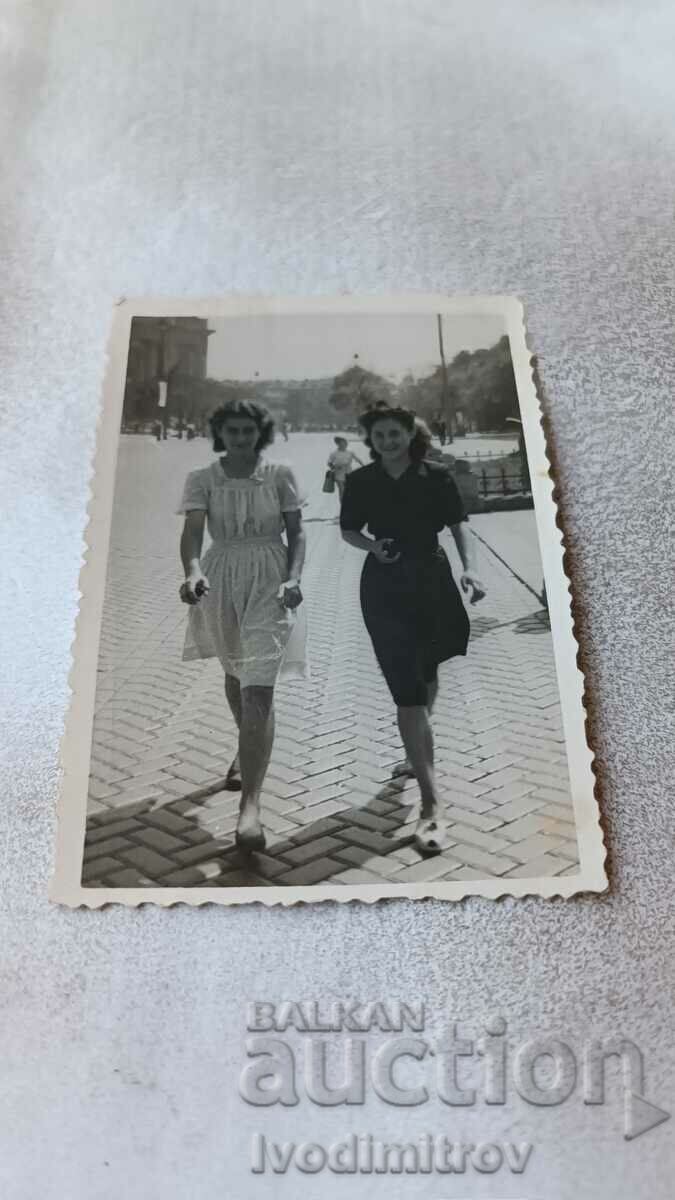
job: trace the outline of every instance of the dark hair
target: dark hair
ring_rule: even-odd
[[[412,462],[420,463],[426,456],[431,443],[431,435],[426,424],[411,410],[401,407],[394,407],[381,402],[358,417],[359,423],[365,433],[365,444],[370,449],[371,458],[376,460],[380,457],[373,447],[371,437],[373,427],[379,420],[389,419],[398,423],[409,433],[414,434],[408,450]]]
[[[213,412],[209,419],[209,424],[213,440],[213,448],[215,452],[223,452],[225,447],[220,434],[223,425],[231,418],[243,417],[254,421],[259,431],[259,437],[254,450],[259,453],[274,441],[275,422],[268,410],[252,400],[240,399],[228,401]]]
[[[333,440],[336,445],[338,445],[341,443],[348,444],[348,439],[343,436],[335,436]]]

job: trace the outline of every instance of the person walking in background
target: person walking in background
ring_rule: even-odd
[[[409,409],[378,406],[359,418],[374,462],[348,475],[339,519],[345,542],[367,552],[360,585],[362,611],[375,654],[397,708],[398,724],[410,770],[420,786],[421,810],[414,841],[421,854],[438,853],[443,849],[444,830],[440,814],[441,803],[434,771],[433,735],[429,718],[438,692],[437,667],[442,662],[467,652],[470,623],[446,555],[437,542],[439,531],[450,527],[464,568],[460,584],[473,603],[486,595],[475,568],[473,540],[466,532],[467,515],[455,483],[447,469],[425,461],[431,434]]]
[[[291,469],[264,459],[263,452],[273,439],[275,425],[269,413],[254,401],[231,401],[218,409],[209,420],[215,452],[225,452],[213,465],[188,474],[179,511],[186,516],[179,549],[186,578],[180,589],[180,599],[190,607],[183,660],[218,656],[225,673],[225,694],[238,729],[238,752],[229,769],[225,787],[242,792],[235,843],[245,852],[262,851],[266,844],[260,818],[260,794],[270,758],[274,734],[274,686],[279,676],[305,678],[305,624],[300,583],[305,553],[305,538],[301,520],[301,496]],[[202,557],[205,524],[213,542]]]
[[[353,452],[348,449],[347,439],[341,436],[337,436],[333,439],[337,449],[331,453],[327,461],[328,468],[332,473],[341,503],[342,501],[347,476],[353,469],[353,464],[364,465],[359,457]]]

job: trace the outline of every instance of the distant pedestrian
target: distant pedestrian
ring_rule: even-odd
[[[359,467],[364,465],[362,461],[354,452],[349,450],[347,439],[341,436],[337,436],[333,439],[337,448],[330,455],[327,461],[328,470],[332,473],[341,503],[343,497],[346,478],[353,468],[355,462]]]
[[[409,409],[379,407],[360,417],[374,463],[348,475],[341,511],[341,525],[344,541],[367,552],[360,585],[362,611],[377,659],[397,708],[398,724],[407,757],[402,772],[416,776],[421,792],[421,813],[414,840],[421,853],[439,853],[443,848],[444,833],[440,814],[441,802],[434,773],[433,737],[429,717],[438,692],[437,667],[443,661],[466,654],[470,625],[447,558],[438,541],[438,532],[450,526],[463,565],[462,590],[472,592],[472,603],[485,594],[474,565],[473,540],[466,532],[466,513],[456,485],[446,468],[424,461],[431,437],[428,430]]]
[[[264,850],[265,838],[260,819],[260,794],[270,758],[274,734],[274,687],[280,673],[297,679],[305,676],[305,629],[300,582],[305,553],[305,538],[301,520],[301,500],[295,476],[288,467],[265,460],[263,452],[273,439],[274,423],[268,412],[253,401],[232,401],[219,408],[210,419],[214,450],[225,452],[213,465],[189,473],[179,511],[186,514],[180,549],[185,576],[179,595],[191,607],[183,659],[219,657],[225,673],[225,694],[239,731],[238,752],[229,769],[225,787],[242,792],[235,843],[245,852]],[[202,557],[205,523],[213,542]]]

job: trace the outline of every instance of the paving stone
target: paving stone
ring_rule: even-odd
[[[282,816],[287,813],[296,813],[303,810],[303,805],[301,802],[301,796],[296,800],[282,799],[272,794],[266,789],[264,789],[261,798],[261,803],[265,809],[270,809]]]
[[[317,824],[327,816],[335,816],[337,821],[346,810],[345,800],[339,797],[335,799],[320,801],[316,804],[309,805],[293,812],[293,819],[300,826],[312,825]]]
[[[129,888],[155,886],[155,880],[154,879],[144,875],[138,870],[134,868],[123,868],[125,869],[115,871],[108,876],[106,882],[106,886]]]
[[[509,823],[514,822],[520,818],[541,809],[540,802],[535,798],[531,796],[523,796],[517,799],[509,800],[494,809],[495,813],[500,815],[505,823]],[[541,819],[543,822],[546,818],[542,815]]]
[[[120,870],[123,864],[118,860],[109,856],[101,856],[86,861],[82,871],[82,878],[83,882],[91,878],[104,878],[112,872]]]
[[[110,796],[119,794],[119,788],[112,784],[102,782],[90,776],[88,789],[90,797],[94,800],[104,800]]]
[[[95,844],[95,854],[102,857],[115,855],[120,849],[132,849],[135,843],[125,837],[119,836],[115,836],[106,839]],[[95,859],[87,860],[90,861],[97,861]]]
[[[396,874],[391,877],[391,882],[400,883],[419,883],[438,879],[452,866],[462,866],[461,861],[445,854],[432,857],[420,859],[418,854],[417,861],[408,866],[404,866]]]
[[[264,822],[266,830],[271,830],[272,833],[290,835],[302,827],[301,822],[294,819],[297,814],[294,814],[282,817],[270,810],[266,808]]]
[[[320,838],[327,834],[339,834],[343,827],[339,821],[332,817],[325,817],[307,826],[301,827],[293,834],[291,839],[293,843],[297,845]]]
[[[555,819],[574,821],[574,811],[571,801],[567,804],[548,802],[544,796],[544,801],[541,808],[542,813]]]
[[[376,832],[387,833],[397,828],[398,822],[394,819],[377,815],[367,810],[351,807],[344,815],[344,820],[347,825],[354,823],[358,825],[363,826]]]
[[[216,845],[212,836],[208,838],[208,842],[204,842],[186,849],[182,849],[176,852],[173,856],[178,864],[186,866],[207,861],[213,857],[215,852],[219,849]]]
[[[177,850],[184,848],[185,842],[159,828],[150,827],[139,832],[138,836],[138,840],[148,846],[162,854],[171,855]]]
[[[507,872],[506,878],[532,878],[554,876],[564,873],[569,866],[569,862],[552,854],[542,854],[542,855]]]
[[[323,855],[331,854],[345,844],[333,836],[325,835],[325,836],[303,842],[293,849],[286,852],[285,857],[291,863],[300,865]]]
[[[501,836],[502,829],[499,836],[480,831],[468,826],[463,822],[456,821],[449,824],[448,829],[449,836],[455,841],[465,842],[470,845],[474,845],[481,849],[498,854],[504,852],[511,853],[511,848],[508,842]]]
[[[357,826],[352,826],[345,829],[342,836],[346,844],[353,844],[370,849],[375,853],[385,855],[399,844],[396,840],[385,838],[382,834]]]
[[[497,829],[504,824],[501,818],[501,813],[497,810],[494,815],[478,814],[466,809],[460,804],[446,806],[443,811],[444,817],[449,820],[458,821],[480,831],[487,832]],[[498,836],[502,835],[501,828]]]
[[[549,835],[535,834],[521,841],[509,845],[508,854],[517,860],[523,862],[527,862],[551,851],[555,851],[560,844],[560,840]]]
[[[331,879],[335,875],[340,872],[341,864],[331,858],[319,858],[276,877],[275,883],[282,884],[286,886],[307,886]]]
[[[385,878],[395,874],[406,864],[393,855],[387,856],[374,855],[362,847],[346,846],[342,849],[332,852],[332,856],[351,863],[355,866],[363,866]]]
[[[486,877],[502,875],[517,865],[517,860],[500,854],[486,852],[477,847],[458,842],[452,846],[452,854],[457,861],[467,866],[481,870]]]
[[[203,882],[203,875],[198,868],[191,867],[187,867],[171,872],[162,878],[162,885],[169,887],[190,887]]]
[[[468,866],[463,866],[452,869],[440,878],[444,882],[455,882],[474,881],[485,878],[485,869]]]
[[[212,772],[195,766],[189,763],[182,761],[179,766],[172,768],[165,773],[177,779],[196,785],[204,785],[214,781],[214,776]]]
[[[133,864],[143,873],[154,879],[159,879],[173,868],[174,862],[148,847],[139,847],[124,852],[123,857],[125,862]]]
[[[92,826],[89,822],[86,833],[87,843],[91,843],[93,852],[93,846],[110,837],[134,832],[142,828],[142,824],[138,822],[135,818],[128,819],[113,820],[105,821],[104,824]]]
[[[149,824],[156,826],[168,832],[177,834],[183,838],[194,830],[193,823],[166,808],[160,808],[148,813],[146,819]]]
[[[220,873],[213,881],[215,885],[223,888],[230,887],[266,887],[273,886],[272,882],[252,872],[246,871],[236,871],[224,874]]]
[[[557,845],[555,851],[555,856],[571,860],[574,863],[578,864],[579,860],[579,851],[576,839],[561,842]]]
[[[382,876],[376,873],[363,868],[349,868],[332,877],[329,882],[348,886],[355,885],[362,885],[367,886],[382,885],[383,881]]]
[[[504,826],[500,833],[507,840],[515,843],[519,843],[532,836],[545,832],[542,827],[543,822],[546,818],[537,813],[531,813]]]

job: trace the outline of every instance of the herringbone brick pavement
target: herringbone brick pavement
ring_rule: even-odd
[[[357,601],[362,555],[341,543],[330,496],[309,510],[319,519],[308,521],[308,560],[304,576],[312,676],[306,683],[281,684],[276,691],[277,736],[263,795],[263,818],[268,840],[266,853],[244,858],[233,846],[239,796],[219,789],[236,747],[235,729],[225,705],[222,670],[216,661],[184,663],[180,660],[187,612],[177,599],[179,572],[174,541],[149,538],[125,517],[114,528],[101,636],[83,878],[86,886],[259,886],[343,883],[411,882],[567,875],[577,871],[577,848],[551,642],[546,616],[530,593],[481,544],[478,558],[489,596],[471,611],[472,637],[467,658],[444,665],[434,722],[438,773],[446,803],[448,849],[438,857],[422,860],[410,843],[418,811],[415,782],[392,779],[392,769],[403,757],[392,704],[375,662]],[[521,566],[529,556],[536,572],[533,513],[472,517],[471,526],[509,562],[509,547]],[[454,568],[459,569],[449,534],[445,540]]]

